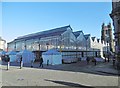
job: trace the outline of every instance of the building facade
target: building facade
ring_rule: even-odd
[[[119,70],[120,68],[120,0],[113,0],[112,5],[112,11],[110,15],[113,21],[114,28],[115,42],[115,53],[117,61],[117,66]]]
[[[3,50],[5,50],[5,47],[6,41],[0,37],[0,51]]]
[[[41,53],[49,49],[56,49],[62,53],[63,58],[77,58],[89,56],[103,57],[102,51],[103,52],[104,45],[100,40],[95,37],[94,38],[93,40],[89,33],[86,35],[82,32],[84,31],[79,31],[73,32],[73,30],[70,25],[62,27],[61,27],[49,30],[36,33],[23,36],[17,38],[7,44],[8,51],[14,50],[16,51],[20,51],[24,49],[26,49],[35,52],[38,60],[41,55]],[[94,44],[94,48],[93,46]]]
[[[102,26],[101,35],[101,39],[102,43],[108,43],[106,44],[110,47],[109,48],[108,47],[109,51],[114,52],[115,51],[114,48],[113,36],[111,35],[113,35],[112,30],[111,23],[110,23],[107,25],[106,26],[103,22]]]

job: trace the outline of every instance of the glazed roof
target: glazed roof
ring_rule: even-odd
[[[70,27],[72,29],[70,26],[70,25],[62,27],[61,27],[49,30],[35,33],[26,35],[25,36],[21,36],[14,40],[27,39],[36,38],[36,37],[40,38],[52,36],[56,36],[61,34],[67,30],[67,28],[69,28]]]
[[[84,33],[81,31],[77,31],[72,33],[74,34],[76,38],[81,34],[79,33]]]
[[[87,34],[85,35],[84,36],[86,40],[90,37],[90,34]]]

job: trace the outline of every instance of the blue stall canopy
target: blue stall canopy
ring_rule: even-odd
[[[4,56],[7,52],[5,51],[1,51],[0,54],[0,56]]]
[[[10,51],[5,54],[7,55],[16,55],[18,53],[14,51]]]
[[[35,57],[34,53],[30,52],[32,51],[27,50],[23,50],[17,53],[17,62],[18,60],[19,62],[22,55],[22,59],[23,63],[31,63],[32,60],[34,63]]]
[[[17,52],[15,51],[10,51],[6,53],[7,56],[8,54],[10,58],[10,62],[16,62],[17,61],[17,57],[16,56]]]

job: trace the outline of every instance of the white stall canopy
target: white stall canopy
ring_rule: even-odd
[[[62,64],[62,57],[61,53],[54,49],[50,49],[52,50],[47,50],[49,51],[45,52],[42,53],[43,61],[44,64],[52,64],[50,65]]]

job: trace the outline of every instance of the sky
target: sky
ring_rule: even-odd
[[[98,38],[100,38],[101,34],[101,26],[103,22],[107,25],[110,22],[112,22],[112,20],[109,15],[111,13],[112,9],[112,3],[110,2],[2,2],[2,5],[0,2],[0,6],[2,6],[2,24],[0,28],[2,33],[0,33],[2,36],[2,38],[9,42],[20,36],[47,30],[55,28],[64,26],[69,25],[72,27],[73,31],[77,31],[81,30],[85,33],[83,34],[91,34],[91,36],[95,36]]]

